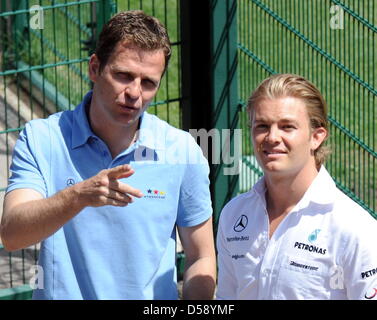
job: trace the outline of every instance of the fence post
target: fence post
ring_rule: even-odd
[[[97,40],[102,29],[104,25],[111,17],[116,11],[116,5],[114,1],[108,0],[101,0],[97,2],[99,3],[95,3],[96,9],[96,26],[95,39]]]
[[[239,126],[238,115],[237,64],[237,0],[213,0],[193,1],[181,0],[181,28],[182,48],[181,52],[182,70],[182,104],[183,126],[184,130],[205,128],[206,130],[217,129],[222,136],[222,129],[231,129],[230,133]],[[219,214],[225,203],[231,199],[238,191],[238,175],[225,175],[223,170],[226,166],[222,161],[217,165],[209,147],[208,156],[211,168],[211,190],[214,212],[214,224],[216,232]],[[234,135],[232,135],[230,150],[234,150]]]
[[[17,62],[19,60],[20,52],[26,47],[25,42],[27,41],[28,27],[28,13],[21,13],[11,17],[7,17],[8,29],[7,27],[9,33],[3,36],[7,39],[6,44],[5,52],[9,50],[10,55],[6,57],[6,63],[12,64]],[[24,0],[15,0],[11,2],[9,1],[4,4],[9,11],[22,10],[28,9],[27,6],[27,2]],[[14,65],[11,67],[15,67]]]

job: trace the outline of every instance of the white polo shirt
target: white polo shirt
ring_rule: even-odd
[[[269,240],[269,222],[265,200],[265,182],[263,176],[250,191],[240,195],[229,202],[222,211],[219,223],[217,239],[219,277],[218,282],[217,299],[362,299],[377,300],[377,221],[358,205],[337,189],[331,177],[323,166],[319,173],[301,200],[283,220]]]

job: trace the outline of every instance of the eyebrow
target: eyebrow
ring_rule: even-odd
[[[282,118],[284,119],[279,119],[279,121],[277,122],[290,123],[299,124],[299,121],[295,120],[297,119],[289,118]],[[261,118],[257,119],[254,118],[254,123],[261,123],[261,122],[263,123],[270,122],[269,120],[265,118]]]

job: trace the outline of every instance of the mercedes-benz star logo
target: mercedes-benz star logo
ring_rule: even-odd
[[[75,183],[74,179],[70,178],[69,178],[66,183],[66,184],[68,187],[74,185]]]
[[[247,216],[243,215],[241,215],[237,220],[233,228],[235,230],[233,231],[239,232],[243,231],[246,227],[248,223],[248,219]]]

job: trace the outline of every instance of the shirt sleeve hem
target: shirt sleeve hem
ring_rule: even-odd
[[[44,191],[40,186],[28,184],[14,184],[16,185],[12,185],[7,188],[5,194],[6,194],[14,190],[19,189],[32,189],[36,191],[41,194],[45,199],[46,197],[45,189]]]
[[[196,226],[210,219],[212,215],[212,210],[205,214],[201,214],[189,220],[184,221],[181,223],[176,222],[179,227],[191,227]]]

